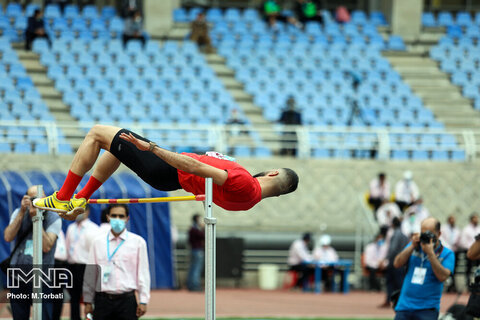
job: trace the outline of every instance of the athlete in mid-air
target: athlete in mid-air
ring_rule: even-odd
[[[98,188],[114,173],[122,162],[147,183],[158,190],[167,191],[182,189],[195,195],[205,194],[205,178],[210,177],[213,181],[213,203],[227,210],[237,211],[250,209],[262,199],[286,194],[296,190],[298,183],[298,176],[293,170],[286,168],[269,170],[252,176],[247,170],[237,163],[216,152],[210,152],[205,155],[199,155],[191,153],[184,153],[180,154],[163,149],[156,144],[128,130],[113,126],[95,125],[88,133],[75,155],[64,183],[60,190],[47,197],[34,200],[34,207],[58,212],[60,216],[68,220],[73,220],[84,211],[87,201]],[[100,149],[107,150],[101,156],[89,180],[82,190],[74,195],[75,191],[83,176],[92,168],[98,157]]]

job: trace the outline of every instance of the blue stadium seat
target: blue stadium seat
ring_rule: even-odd
[[[454,24],[453,18],[451,13],[446,11],[442,11],[438,14],[437,21],[439,26],[449,26]]]
[[[49,147],[47,143],[36,143],[34,148],[34,152],[37,154],[48,154],[49,152]]]
[[[27,154],[33,153],[32,152],[31,143],[16,143],[14,146],[14,153]]]
[[[406,47],[404,43],[402,38],[400,36],[392,35],[389,37],[388,44],[388,48],[389,50],[402,51],[406,50]]]
[[[116,11],[114,7],[110,6],[104,6],[101,11],[101,17],[105,19],[109,20],[114,17],[116,16]]]
[[[49,4],[45,7],[44,14],[45,18],[53,20],[53,19],[61,17],[61,14],[59,6],[55,4]]]
[[[466,27],[472,24],[472,18],[470,14],[471,13],[460,11],[462,12],[458,12],[456,16],[456,24],[460,26]]]
[[[423,161],[429,160],[428,153],[426,150],[413,150],[412,153],[412,160],[416,160]]]
[[[10,143],[4,142],[0,142],[0,153],[11,153],[11,147]]]
[[[84,7],[82,13],[83,18],[87,19],[88,20],[92,20],[98,18],[98,16],[97,7],[93,5],[88,5]]]
[[[436,20],[432,12],[423,12],[422,15],[422,25],[425,27],[435,27],[436,25]]]

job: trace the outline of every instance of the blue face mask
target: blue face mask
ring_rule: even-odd
[[[110,220],[110,224],[112,229],[115,233],[119,233],[123,231],[125,229],[126,221],[122,219],[112,218]]]
[[[385,242],[384,240],[378,240],[377,242],[378,246],[382,246]]]

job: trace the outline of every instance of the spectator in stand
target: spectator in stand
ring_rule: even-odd
[[[69,290],[71,298],[70,303],[71,316],[70,319],[75,320],[80,320],[80,303],[82,296],[83,278],[91,246],[93,241],[99,233],[99,226],[93,222],[89,218],[90,209],[87,205],[85,212],[77,217],[75,222],[69,225],[66,234],[66,245],[69,267],[72,273],[73,274],[78,275],[74,279],[72,288]]]
[[[430,214],[427,208],[423,204],[423,199],[418,199],[415,204],[409,207],[405,210],[404,217],[402,223],[402,232],[408,237],[415,233],[417,233],[420,231],[421,223],[423,220],[427,218]]]
[[[37,38],[45,38],[51,46],[51,42],[46,32],[43,17],[43,11],[40,9],[35,9],[33,16],[28,18],[27,28],[25,32],[25,50],[30,51],[33,41]]]
[[[469,220],[470,220],[469,224],[464,227],[461,233],[460,240],[460,245],[462,252],[466,252],[475,242],[475,236],[479,234],[480,232],[479,218],[477,213],[471,213]],[[466,255],[466,276],[467,286],[470,282],[470,278],[472,267],[478,265],[478,261],[473,261],[475,260],[470,259]]]
[[[338,255],[335,249],[331,245],[331,237],[326,234],[320,237],[319,242],[319,246],[316,246],[313,253],[313,258],[315,261],[319,261],[327,263],[337,262],[339,259]],[[325,284],[325,291],[331,291],[333,282],[334,281],[333,277],[334,273],[334,267],[330,266],[326,267],[322,267],[322,279]]]
[[[301,125],[302,121],[301,114],[296,109],[296,105],[294,97],[288,97],[286,104],[286,109],[283,111],[279,120],[279,123],[286,125]],[[296,156],[297,152],[297,145],[298,141],[297,136],[295,129],[284,130],[282,139],[285,146],[282,148],[281,153],[283,155],[287,155]]]
[[[141,11],[137,10],[133,12],[132,16],[128,17],[125,21],[125,25],[123,37],[123,44],[125,48],[128,41],[133,40],[139,40],[142,44],[142,46],[146,46],[145,45],[146,40],[143,34],[143,20],[140,12]]]
[[[283,15],[282,10],[279,4],[274,0],[267,0],[263,2],[261,11],[263,15],[264,19],[274,31],[278,31],[278,26],[277,21],[285,22],[290,24],[296,27],[300,26],[296,18],[291,16]]]
[[[204,263],[205,239],[205,235],[204,226],[202,221],[202,217],[198,214],[194,214],[192,218],[192,225],[190,228],[188,235],[188,241],[190,248],[191,252],[190,257],[190,265],[187,280],[187,287],[189,291],[202,291],[201,284],[201,274]]]
[[[460,237],[461,233],[459,228],[455,226],[456,219],[454,215],[450,215],[447,220],[447,223],[442,226],[441,240],[444,246],[450,249],[454,252],[455,256],[455,271],[457,267],[458,262]],[[452,275],[452,281],[448,288],[447,287],[447,292],[457,292],[456,285],[455,276],[455,272]]]
[[[351,18],[347,8],[344,6],[338,6],[335,13],[335,19],[337,22],[342,24],[350,22]]]
[[[420,234],[415,234],[412,238],[411,243],[401,252],[396,257],[394,261],[394,267],[399,268],[407,265],[407,273],[404,280],[399,298],[395,308],[396,313],[395,320],[412,319],[422,319],[429,320],[438,319],[440,303],[443,290],[443,283],[454,272],[454,255],[451,250],[443,246],[439,239],[441,234],[441,225],[439,221],[432,216],[422,221],[421,226],[421,234],[426,234],[425,241],[420,241]]]
[[[383,272],[387,264],[386,256],[387,254],[387,248],[385,244],[385,238],[382,233],[378,233],[374,241],[366,245],[364,251],[364,264],[369,276],[369,290],[374,291],[381,291],[381,287],[380,282],[377,276],[378,272]]]
[[[396,217],[392,219],[391,230],[391,235],[387,244],[387,252],[386,257],[387,261],[386,276],[386,285],[387,289],[386,302],[379,307],[390,307],[390,303],[392,295],[395,291],[399,291],[401,289],[405,274],[404,268],[394,268],[394,260],[397,255],[401,252],[408,243],[408,238],[402,233],[401,228],[401,223],[400,218]]]
[[[390,185],[386,178],[386,175],[383,173],[379,173],[377,178],[373,179],[370,183],[369,188],[369,196],[368,201],[374,208],[374,214],[377,210],[385,201],[389,201],[390,195]]]
[[[297,282],[294,286],[300,288],[307,289],[310,276],[314,274],[314,268],[309,264],[313,259],[309,247],[311,243],[311,233],[304,233],[301,239],[297,239],[290,245],[288,258],[288,262],[289,270],[296,271],[299,275]]]
[[[418,200],[420,196],[419,189],[416,183],[412,180],[413,176],[412,171],[405,171],[402,180],[398,181],[395,187],[395,200],[397,204],[402,212],[408,207],[413,204]]]
[[[295,2],[294,9],[297,19],[300,23],[304,24],[311,21],[315,21],[323,24],[323,18],[320,11],[318,10],[316,1],[310,0],[296,0]]]
[[[233,136],[237,136],[241,134],[245,134],[247,135],[249,134],[248,130],[240,130],[239,126],[244,126],[247,122],[239,116],[239,111],[235,108],[234,107],[231,111],[230,117],[227,121],[226,123],[227,125],[231,125],[230,134]]]
[[[127,18],[131,16],[135,11],[139,11],[142,12],[142,0],[122,0],[121,6],[122,5],[121,10],[123,18]]]
[[[389,202],[385,201],[377,210],[376,213],[376,217],[377,221],[380,226],[390,226],[392,223],[392,221],[395,217],[400,218],[402,214],[399,208],[395,202]]]
[[[209,32],[209,28],[205,18],[205,12],[199,12],[195,20],[191,24],[191,30],[190,39],[197,44],[201,48],[205,48],[206,53],[213,53],[213,49]]]

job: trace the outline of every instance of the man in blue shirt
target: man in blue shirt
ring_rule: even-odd
[[[394,267],[399,268],[407,264],[407,273],[405,277],[398,302],[395,308],[396,314],[395,320],[429,320],[438,319],[440,305],[440,301],[443,289],[443,282],[453,273],[455,260],[454,253],[449,249],[443,246],[439,240],[441,226],[439,221],[433,217],[429,217],[422,221],[421,228],[422,234],[429,232],[435,236],[428,242],[420,241],[420,235],[413,234],[411,243],[401,252],[397,255],[394,261]]]

